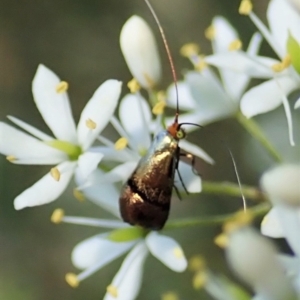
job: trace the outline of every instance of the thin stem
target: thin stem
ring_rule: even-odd
[[[205,194],[220,195],[226,195],[236,197],[241,197],[241,193],[239,185],[231,182],[215,182],[203,181],[202,184],[202,190],[201,192]],[[267,199],[263,193],[258,189],[255,187],[243,185],[241,185],[242,192],[246,199],[249,199],[254,200],[260,202],[266,201]]]
[[[236,113],[236,117],[240,124],[255,138],[259,141],[262,146],[266,149],[276,162],[282,162],[282,160],[281,156],[274,147],[269,141],[264,134],[261,129],[258,125],[253,119],[249,119],[244,116],[241,112]]]
[[[167,230],[172,229],[191,227],[201,226],[205,226],[220,225],[234,217],[237,213],[229,213],[231,214],[227,214],[209,217],[203,217],[203,216],[196,218],[188,218],[179,220],[169,221],[165,227],[163,228]],[[270,207],[270,203],[263,203],[248,209],[249,212],[255,217],[260,216],[265,214],[269,211]]]

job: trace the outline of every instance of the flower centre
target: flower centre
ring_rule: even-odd
[[[82,154],[82,150],[80,146],[72,144],[68,142],[59,140],[54,140],[50,141],[44,142],[48,145],[54,148],[64,152],[66,153],[71,161],[77,160],[80,155]]]

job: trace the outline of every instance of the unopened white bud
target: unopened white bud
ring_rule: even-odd
[[[121,49],[129,69],[133,76],[139,83],[143,87],[147,89],[151,89],[157,84],[161,77],[161,64],[156,42],[153,34],[147,23],[139,16],[132,16],[124,25],[121,31],[120,38],[120,43]]]
[[[231,232],[230,231],[228,243],[226,250],[227,259],[234,272],[243,280],[247,283],[252,286],[256,293],[263,297],[263,299],[273,300],[290,299],[296,299],[294,290],[290,281],[286,276],[282,266],[280,264],[277,257],[277,252],[272,243],[253,229],[249,227],[243,227]]]
[[[286,204],[294,206],[300,206],[300,165],[286,164],[274,168],[264,173],[260,181],[261,186],[273,203],[274,204]]]

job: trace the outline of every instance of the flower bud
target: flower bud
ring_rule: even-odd
[[[285,204],[295,206],[300,206],[300,165],[286,164],[284,165],[280,165],[264,173],[260,181],[261,186],[263,190],[267,193],[274,205],[275,204]]]
[[[129,69],[140,85],[146,89],[151,89],[157,84],[161,77],[161,64],[156,42],[153,34],[147,23],[139,16],[132,16],[124,25],[121,31],[120,38],[120,43],[121,49]]]

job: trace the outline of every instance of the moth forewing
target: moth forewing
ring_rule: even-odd
[[[178,164],[179,154],[178,139],[174,138],[166,129],[157,134],[151,146],[145,156],[141,158],[135,170],[123,187],[120,198],[120,210],[123,220],[133,225],[138,225],[151,230],[159,230],[164,226],[169,214],[170,204],[174,182],[175,171]]]

